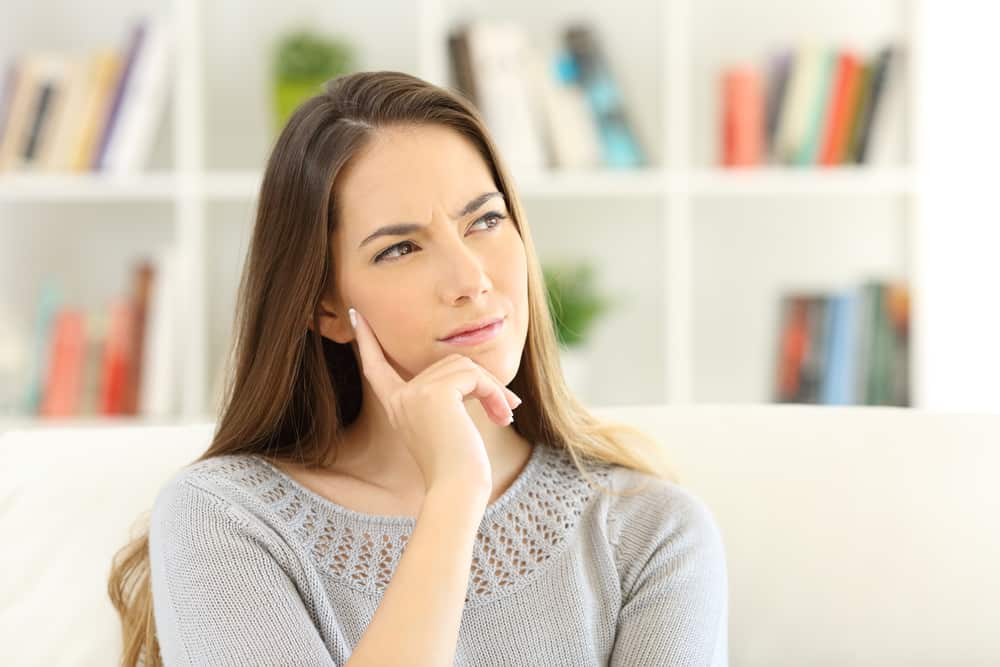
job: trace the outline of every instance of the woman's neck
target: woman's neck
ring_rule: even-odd
[[[365,394],[362,411],[358,418],[344,431],[332,469],[404,497],[421,496],[426,491],[423,476],[407,446],[394,430],[377,398]],[[499,426],[489,418],[478,399],[469,399],[465,403],[472,421],[480,431],[493,474],[493,489],[490,502],[501,495],[517,476],[531,455],[533,445],[511,426]]]

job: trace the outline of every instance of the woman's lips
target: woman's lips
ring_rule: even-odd
[[[504,325],[506,318],[504,318],[492,325],[470,332],[443,339],[445,343],[462,346],[476,345],[494,338],[498,335]]]

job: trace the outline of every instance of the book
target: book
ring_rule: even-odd
[[[801,367],[806,354],[808,330],[808,302],[804,296],[797,294],[786,294],[781,297],[779,309],[779,330],[774,397],[775,401],[784,403],[796,401],[801,394]]]
[[[38,159],[38,167],[50,171],[69,171],[72,145],[82,125],[79,110],[85,102],[91,82],[90,77],[90,62],[89,57],[74,56],[67,60],[60,92],[56,101],[46,139]]]
[[[599,167],[602,161],[600,140],[591,112],[589,103],[579,82],[579,73],[575,61],[569,52],[559,47],[549,46],[529,49],[528,62],[534,94],[540,102],[543,113],[543,137],[548,153],[550,166],[562,169],[591,169]]]
[[[131,276],[132,281],[130,294],[133,307],[133,334],[129,358],[135,361],[130,368],[124,392],[123,409],[127,414],[137,414],[140,399],[143,350],[146,328],[146,323],[149,297],[154,279],[154,267],[151,261],[147,259],[142,259],[133,268]]]
[[[82,377],[86,343],[84,315],[79,309],[64,306],[57,315],[52,338],[50,344],[51,363],[49,367],[39,414],[46,417],[65,417],[79,414],[81,397]]]
[[[497,145],[503,159],[515,176],[537,174],[546,167],[546,157],[541,137],[539,112],[532,97],[525,59],[526,36],[522,28],[512,21],[476,19],[465,26],[469,57],[475,85],[477,107]]]
[[[775,143],[776,161],[781,164],[793,164],[799,155],[807,133],[810,113],[814,99],[815,82],[818,77],[822,56],[819,46],[811,42],[804,42],[795,49],[789,72],[789,78],[785,88],[780,119],[776,132]]]
[[[17,85],[18,77],[18,65],[16,59],[11,58],[8,62],[4,72],[3,84],[0,88],[0,145],[2,145],[2,141],[10,112],[11,102]]]
[[[131,173],[148,166],[157,133],[164,119],[173,61],[174,39],[173,24],[168,15],[159,13],[151,13],[141,20],[142,34],[122,92],[122,100],[108,139],[108,145],[99,163],[99,169],[112,173]]]
[[[30,121],[26,128],[19,153],[12,168],[36,169],[41,166],[44,147],[52,133],[53,117],[64,87],[67,65],[66,59],[59,54],[40,54],[35,56],[37,68],[35,72],[36,78],[35,91],[29,110]]]
[[[141,351],[141,362],[142,370],[139,381],[138,412],[143,415],[160,417],[172,415],[179,409],[179,370],[177,300],[176,283],[179,277],[177,250],[169,246],[151,258],[151,280],[149,286],[146,322],[144,326],[145,341]]]
[[[140,20],[131,26],[128,40],[119,74],[116,81],[108,87],[111,97],[106,114],[95,148],[91,168],[97,170],[103,168],[111,135],[120,120],[119,115],[126,89],[134,84],[136,58],[143,41],[146,27],[144,21]]]
[[[98,404],[99,415],[125,415],[126,385],[134,360],[130,358],[134,328],[133,305],[129,298],[119,297],[112,300],[107,306],[109,326],[103,348],[100,393]]]
[[[70,146],[69,166],[72,171],[81,172],[91,170],[94,155],[98,148],[98,143],[107,119],[112,99],[112,91],[120,74],[123,64],[123,57],[117,50],[109,48],[100,48],[91,55],[90,66],[90,80],[85,98],[80,109],[80,127]]]
[[[864,105],[861,110],[852,153],[854,161],[859,164],[865,163],[876,116],[887,82],[890,63],[893,57],[894,49],[891,45],[880,49],[873,62],[870,82]]]
[[[843,164],[847,145],[847,134],[851,110],[856,101],[860,69],[860,57],[851,51],[844,51],[838,54],[834,87],[830,101],[830,109],[819,156],[819,164],[827,166]]]
[[[760,74],[754,67],[747,65],[737,65],[729,68],[723,72],[722,85],[723,112],[722,117],[723,134],[722,153],[722,164],[728,167],[761,165],[765,160],[766,114],[766,102],[763,82]]]
[[[775,138],[780,121],[783,107],[782,103],[787,85],[793,57],[791,50],[784,50],[772,55],[768,79],[768,90],[766,106],[766,135],[767,157],[768,162],[774,164],[776,160]]]
[[[807,330],[805,351],[800,372],[800,392],[796,398],[797,402],[808,403],[818,403],[820,398],[820,387],[823,376],[826,370],[825,364],[828,324],[827,319],[828,303],[825,295],[814,294],[807,296]]]
[[[45,383],[48,376],[51,359],[51,350],[50,343],[57,315],[64,302],[63,292],[55,280],[49,279],[43,283],[39,296],[35,322],[33,347],[23,408],[24,414],[38,414],[44,394]]]
[[[449,57],[452,89],[460,94],[477,106],[479,105],[479,98],[475,86],[475,78],[469,48],[467,27],[460,26],[450,31],[447,38]]]
[[[33,103],[38,87],[39,69],[41,65],[40,57],[33,55],[22,55],[16,61],[13,87],[5,116],[5,132],[0,138],[0,170],[15,170],[21,166],[24,141],[33,120]]]
[[[898,45],[886,48],[884,68],[877,100],[872,111],[866,144],[862,148],[862,162],[868,164],[898,164],[904,159],[907,146],[904,120],[908,102],[906,74],[908,55],[906,49]]]
[[[822,379],[820,402],[824,404],[845,405],[854,404],[857,399],[854,393],[855,386],[854,363],[857,342],[856,327],[858,301],[856,289],[848,289],[830,296],[830,311],[828,321],[829,340],[827,348],[826,367],[827,371]]]
[[[575,61],[579,74],[579,81],[590,103],[601,143],[604,166],[614,169],[639,167],[646,163],[646,158],[625,108],[624,97],[617,80],[613,77],[609,63],[600,46],[594,29],[585,24],[576,24],[564,29],[565,45]]]
[[[811,76],[807,83],[809,97],[803,134],[795,155],[795,163],[799,165],[816,165],[826,122],[836,54],[834,50],[829,48],[821,48],[811,53],[814,60],[813,67],[808,71]]]
[[[892,404],[900,406],[911,406],[910,383],[910,364],[909,360],[910,348],[910,298],[908,285],[901,282],[894,282],[886,286],[886,300],[888,319],[891,326],[894,373],[891,380],[890,394]]]

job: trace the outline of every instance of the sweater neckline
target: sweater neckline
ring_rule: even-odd
[[[300,483],[262,456],[251,455],[288,484],[295,488],[298,492],[320,506],[355,523],[415,527],[417,519],[406,515],[391,515],[366,513],[348,508],[321,495]],[[533,441],[532,451],[527,461],[515,479],[501,495],[486,507],[483,514],[482,523],[490,522],[499,513],[512,504],[525,486],[529,485],[543,467],[543,462],[550,454],[551,447]]]

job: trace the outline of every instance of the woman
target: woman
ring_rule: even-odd
[[[265,170],[251,244],[241,283],[230,372],[213,442],[203,456],[183,469],[158,493],[147,532],[116,554],[108,591],[123,620],[125,665],[309,664],[723,665],[727,660],[727,578],[722,539],[706,504],[676,483],[657,443],[629,426],[596,420],[566,389],[558,363],[558,349],[527,221],[506,171],[476,109],[461,96],[399,72],[364,72],[338,77],[297,109],[278,138]],[[455,330],[485,325],[477,334],[453,337]]]

